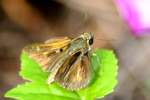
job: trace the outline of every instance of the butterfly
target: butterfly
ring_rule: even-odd
[[[86,87],[90,83],[92,71],[90,65],[90,60],[89,55],[91,50],[91,46],[93,43],[93,35],[92,33],[84,32],[79,36],[75,38],[72,39],[68,37],[63,37],[59,38],[51,39],[48,40],[43,43],[37,43],[29,45],[28,45],[25,47],[24,47],[23,51],[28,54],[30,58],[34,59],[42,68],[45,71],[50,73],[47,80],[47,83],[50,84],[55,81],[57,83],[61,86],[67,89],[72,90],[77,90]]]

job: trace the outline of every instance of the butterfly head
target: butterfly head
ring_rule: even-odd
[[[81,36],[86,40],[88,45],[92,45],[93,43],[93,34],[90,32],[84,32]]]

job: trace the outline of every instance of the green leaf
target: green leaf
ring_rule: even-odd
[[[38,83],[30,82],[32,83],[27,83],[20,85],[19,85],[15,88],[9,91],[6,95],[6,96],[15,98],[19,100],[50,100],[48,99],[53,98],[53,100],[60,100],[61,97],[61,100],[78,100],[79,98],[79,97],[75,92],[71,92],[64,89],[55,84],[47,85],[49,84],[42,83]]]
[[[91,66],[93,70],[93,79],[91,82],[91,84],[85,88],[81,89],[77,91],[70,91],[65,89],[61,87],[56,83],[55,82],[49,85],[46,82],[49,73],[43,72],[41,68],[33,59],[29,58],[27,54],[23,52],[21,56],[21,67],[20,76],[24,79],[30,81],[19,85],[13,89],[9,90],[5,95],[5,97],[14,98],[18,100],[50,100],[48,99],[57,100],[93,100],[96,98],[101,98],[108,94],[112,92],[117,83],[117,78],[116,80],[117,72],[117,68],[118,70],[117,64],[117,60],[113,52],[109,50],[100,49],[96,49],[94,50],[93,50],[90,56]]]
[[[22,78],[26,80],[29,80],[35,82],[43,82],[43,84],[46,80],[48,76],[48,73],[42,71],[41,68],[37,62],[36,64],[36,61],[30,58],[29,58],[27,54],[23,52],[21,55],[21,69],[20,73],[19,73]]]

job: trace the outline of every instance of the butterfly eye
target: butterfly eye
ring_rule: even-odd
[[[89,45],[92,45],[93,43],[93,39],[92,37],[89,41]]]
[[[63,52],[63,50],[64,49],[60,48],[60,52]]]

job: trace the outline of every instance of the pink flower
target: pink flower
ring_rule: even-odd
[[[135,36],[141,36],[145,35],[150,34],[150,0],[114,0],[122,17],[127,23],[132,32]]]

